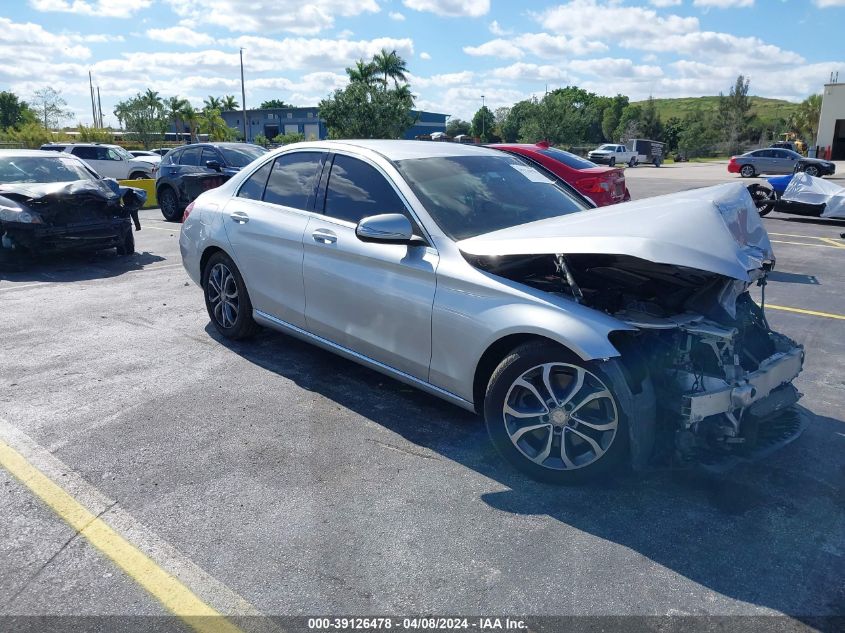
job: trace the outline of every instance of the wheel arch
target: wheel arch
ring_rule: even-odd
[[[215,253],[219,252],[223,252],[230,256],[224,249],[218,246],[214,245],[210,245],[205,248],[201,255],[200,260],[200,269],[199,271],[201,280],[204,273],[206,265],[208,261]]]

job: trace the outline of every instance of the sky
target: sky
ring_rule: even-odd
[[[740,72],[751,79],[750,94],[798,101],[820,91],[835,70],[845,83],[845,45],[842,41],[845,0],[400,0],[0,0],[0,90],[11,90],[26,100],[45,85],[60,91],[73,115],[66,124],[92,122],[87,72],[100,88],[105,123],[117,126],[113,104],[150,87],[165,97],[179,95],[199,107],[206,96],[232,94],[241,102],[239,48],[243,48],[247,107],[255,107],[274,97],[299,106],[312,106],[347,82],[344,68],[383,49],[395,50],[406,60],[417,107],[467,119],[484,103],[493,110],[565,85],[576,85],[601,95],[625,94],[632,98],[698,96],[727,92]]]

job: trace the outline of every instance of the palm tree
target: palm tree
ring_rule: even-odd
[[[355,62],[355,67],[346,69],[346,70],[351,82],[358,82],[368,84],[372,83],[377,69],[373,63],[365,63],[362,59]]]
[[[389,79],[393,79],[396,86],[399,81],[406,81],[407,66],[405,60],[398,55],[396,50],[388,52],[387,49],[382,49],[380,53],[374,56],[372,63],[375,67],[376,71],[383,74],[383,84],[386,91]]]
[[[166,100],[164,104],[167,116],[173,123],[175,132],[177,136],[177,140],[180,139],[181,130],[180,125],[185,107],[189,105],[188,101],[177,96],[173,96]]]
[[[218,110],[222,110],[222,102],[220,98],[209,95],[207,99],[204,100],[203,105],[203,111]]]
[[[222,107],[222,111],[231,111],[239,109],[239,104],[233,95],[227,95],[223,97],[221,105]]]
[[[822,95],[818,94],[814,94],[806,98],[799,106],[795,117],[795,121],[797,130],[806,140],[810,144],[814,143],[818,129],[821,109]]]
[[[188,102],[183,108],[181,112],[181,119],[188,125],[190,132],[190,142],[195,142],[197,135],[197,131],[200,121],[200,113]]]

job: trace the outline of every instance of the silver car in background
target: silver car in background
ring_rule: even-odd
[[[799,395],[790,382],[803,368],[803,348],[772,330],[746,290],[775,263],[769,240],[747,191],[739,183],[592,210],[562,182],[512,156],[482,147],[413,141],[338,141],[293,144],[259,158],[219,188],[203,193],[189,208],[179,239],[184,267],[203,291],[210,320],[224,337],[247,338],[261,325],[297,336],[483,416],[493,443],[509,462],[534,478],[565,484],[602,475],[627,460],[639,469],[662,454],[691,462],[767,442],[767,427],[783,442],[801,432],[775,423],[773,413],[794,403]]]

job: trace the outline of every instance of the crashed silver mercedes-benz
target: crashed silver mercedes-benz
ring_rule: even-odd
[[[730,184],[592,210],[568,185],[512,156],[489,149],[452,144],[391,141],[298,143],[260,158],[221,187],[200,196],[189,211],[179,239],[185,268],[203,289],[210,320],[223,336],[242,339],[261,324],[297,336],[483,415],[493,443],[510,463],[534,477],[559,482],[579,481],[605,473],[627,460],[639,469],[653,462],[713,463],[736,454],[751,454],[797,437],[801,425],[780,413],[800,397],[791,382],[803,369],[803,347],[769,327],[763,310],[748,294],[752,284],[763,285],[775,258],[755,205],[743,185]]]

